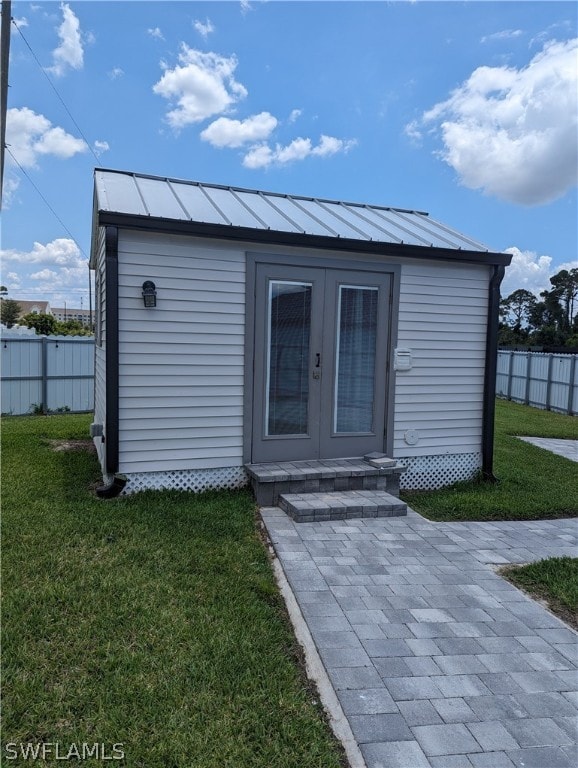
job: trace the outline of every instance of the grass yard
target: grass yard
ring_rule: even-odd
[[[561,557],[548,559],[522,566],[509,566],[501,570],[502,575],[537,599],[546,601],[551,610],[576,629],[578,629],[578,558]]]
[[[415,510],[429,519],[440,521],[463,520],[525,520],[575,516],[578,512],[576,488],[578,464],[517,439],[515,435],[572,439],[578,439],[578,418],[546,411],[497,399],[496,412],[494,472],[500,481],[496,484],[478,482],[458,483],[448,488],[435,491],[402,493],[402,498]]]
[[[142,768],[330,768],[344,765],[343,757],[300,666],[299,653],[257,529],[252,499],[246,492],[218,492],[198,496],[176,492],[149,492],[121,499],[99,500],[90,489],[100,480],[96,456],[85,449],[55,451],[56,442],[87,438],[90,416],[8,417],[3,424],[3,729],[3,758],[7,742],[58,742],[65,755],[70,744],[90,743],[121,744],[125,759],[117,764]],[[89,767],[103,764],[94,758],[82,762]],[[52,757],[44,764],[62,764]]]

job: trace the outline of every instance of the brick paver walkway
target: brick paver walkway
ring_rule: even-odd
[[[431,523],[410,510],[407,517],[296,524],[277,508],[262,508],[262,516],[279,559],[369,768],[573,768],[578,764],[578,634],[496,574],[491,564],[526,562],[546,557],[578,554],[578,520],[476,523]]]

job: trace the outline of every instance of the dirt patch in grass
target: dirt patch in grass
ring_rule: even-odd
[[[67,452],[86,451],[90,453],[96,452],[96,449],[92,440],[68,439],[70,440],[47,440],[45,441],[54,452]]]

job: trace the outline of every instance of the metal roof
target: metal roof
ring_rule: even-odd
[[[486,253],[489,248],[431,218],[427,212],[267,192],[104,169],[95,169],[95,202],[98,212],[150,219],[160,219],[178,222],[192,222],[226,228],[242,228],[244,232],[255,230],[263,234],[267,231],[305,237],[341,238],[352,241],[406,245]]]

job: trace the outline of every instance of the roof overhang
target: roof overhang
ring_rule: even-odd
[[[371,241],[329,236],[258,229],[246,227],[170,219],[159,217],[137,215],[104,210],[95,211],[94,222],[96,226],[115,226],[120,228],[245,242],[370,254],[386,257],[398,257],[415,259],[472,263],[499,266],[509,266],[513,255],[507,253],[416,245],[405,243],[391,243],[380,241]]]

